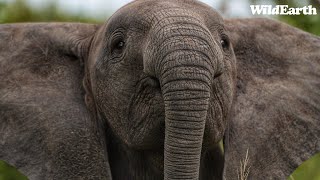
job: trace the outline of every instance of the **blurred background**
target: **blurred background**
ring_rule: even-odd
[[[118,9],[122,6],[132,1],[133,0],[50,0],[0,0],[0,23],[33,22],[75,22],[98,23],[103,23]],[[320,0],[200,0],[203,2],[211,6],[220,12],[223,16],[228,18],[249,17],[262,17],[262,15],[258,15],[254,16],[251,14],[250,5],[270,5],[285,4],[291,7],[302,7],[308,5],[312,5],[317,8],[318,15],[278,16],[264,16],[264,17],[276,19],[287,23],[314,34],[316,35],[320,35]],[[288,180],[320,180],[320,152],[300,166],[292,175],[288,177]],[[4,180],[27,179],[13,167],[0,160],[0,180]]]
[[[101,23],[103,22],[118,9],[122,6],[132,1],[133,0],[53,0],[0,0],[0,23],[25,22],[71,21],[76,22],[80,22]],[[292,7],[301,7],[307,5],[312,5],[318,9],[318,15],[281,16],[269,16],[267,17],[281,20],[299,28],[314,34],[320,35],[320,0],[200,0],[203,2],[211,6],[220,12],[224,17],[252,17],[250,5],[260,5],[265,4],[269,5],[286,4]],[[255,17],[262,17],[259,15]]]

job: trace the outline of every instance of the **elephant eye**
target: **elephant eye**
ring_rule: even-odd
[[[228,37],[227,36],[223,36],[220,42],[223,49],[224,50],[228,50],[229,48],[230,43]]]
[[[115,49],[120,50],[124,48],[125,42],[124,41],[121,41],[117,42],[117,43],[115,47]]]
[[[125,43],[124,39],[122,35],[118,35],[112,40],[111,45],[111,51],[113,55],[117,55],[122,54],[122,53],[124,49],[126,44]]]

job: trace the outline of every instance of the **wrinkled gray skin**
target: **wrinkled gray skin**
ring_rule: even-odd
[[[232,43],[237,60],[237,92],[233,104],[229,126],[225,138],[225,175],[227,179],[234,179],[240,166],[240,160],[244,160],[248,150],[250,171],[249,179],[285,179],[303,162],[320,151],[320,38],[284,24],[266,19],[237,19],[226,21],[225,25]]]
[[[250,179],[282,179],[289,175],[299,164],[320,150],[320,92],[320,42],[319,38],[278,22],[264,19],[224,20],[208,6],[192,0],[138,0],[117,11],[104,25],[72,24],[22,24],[0,25],[0,158],[15,166],[31,179],[175,179],[223,179],[236,179],[241,160],[249,147]],[[225,158],[216,143],[225,138]]]

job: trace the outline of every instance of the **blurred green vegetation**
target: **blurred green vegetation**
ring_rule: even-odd
[[[320,153],[318,153],[302,164],[293,172],[291,176],[288,177],[288,180],[320,180]]]
[[[27,180],[29,179],[18,171],[12,166],[3,161],[0,160],[0,180]]]
[[[317,9],[317,15],[302,15],[304,14],[298,15],[287,15],[271,16],[269,17],[275,18],[283,22],[285,22],[289,24],[298,28],[316,35],[320,35],[320,1],[318,0],[267,0],[249,0],[252,4],[259,5],[266,4],[283,5],[287,5],[290,7],[301,7],[311,5]]]
[[[54,1],[49,1],[48,5],[40,9],[33,7],[24,0],[15,0],[8,3],[4,2],[0,2],[0,23],[4,23],[27,22],[53,22],[51,21],[58,22],[82,22],[95,23],[99,23],[104,21],[104,19],[99,19],[87,17],[80,13],[76,15],[61,10]]]
[[[286,4],[290,6],[288,7],[302,7],[307,5],[311,5],[317,9],[317,15],[303,15],[291,16],[278,16],[278,19],[299,28],[311,33],[318,35],[320,35],[320,1],[316,0],[298,1],[300,0],[280,0],[282,1],[277,1],[277,3]],[[300,3],[302,2],[307,2],[305,3]]]
[[[80,12],[76,15],[62,10],[58,7],[56,1],[48,1],[48,5],[40,9],[32,7],[24,0],[13,0],[8,3],[5,1],[0,1],[0,23],[27,22],[50,22],[54,21],[67,22],[81,22],[96,23],[100,23],[105,21],[105,19],[88,17],[84,15],[85,13]],[[305,1],[297,0],[248,0],[253,4],[269,4],[273,2],[273,4],[287,4],[291,7],[300,7],[311,4],[318,9],[318,15],[307,15],[285,16],[273,16],[278,19],[301,29],[308,32],[318,35],[320,35],[320,4],[319,0],[303,0]],[[226,1],[222,4],[227,4],[232,1]],[[226,5],[220,8],[225,8],[228,6]]]
[[[100,23],[106,20],[105,19],[93,18],[87,17],[80,13],[77,15],[66,12],[61,10],[54,1],[50,1],[47,6],[40,9],[35,8],[29,5],[26,1],[22,0],[14,0],[7,3],[0,0],[0,23],[29,22],[77,22]],[[318,9],[318,15],[312,16],[303,15],[295,16],[279,16],[275,18],[285,22],[304,30],[317,35],[320,35],[320,6],[319,1],[315,0],[308,0],[306,4],[311,4]],[[320,180],[320,153],[319,153],[301,165],[287,180]],[[0,161],[0,180],[22,180],[28,179],[16,170],[16,169],[2,161]],[[301,1],[297,0],[273,0],[273,4],[287,4],[291,7],[301,7]],[[249,0],[255,4],[261,4],[261,1],[257,0]]]

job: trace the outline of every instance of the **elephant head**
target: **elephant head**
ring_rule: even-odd
[[[211,8],[195,0],[136,0],[117,11],[104,25],[64,23],[10,24],[0,25],[0,158],[15,166],[31,179],[163,179],[210,179],[217,178],[236,179],[239,169],[251,179],[271,178],[284,179],[303,161],[320,151],[319,140],[320,128],[319,61],[320,38],[279,22],[261,18],[224,20]],[[216,144],[224,137],[224,157],[218,155]],[[112,157],[120,147],[133,154]],[[244,157],[250,170],[250,174],[240,163]],[[132,161],[137,163],[138,169],[126,168]],[[153,166],[146,170],[142,166]]]
[[[95,34],[89,41],[85,54],[89,55],[85,58],[86,76],[84,81],[86,89],[86,103],[99,120],[107,123],[113,133],[130,148],[138,150],[155,149],[163,149],[164,159],[164,179],[198,179],[199,173],[201,152],[213,146],[222,139],[226,126],[228,113],[230,109],[234,92],[235,70],[235,57],[220,15],[208,6],[193,0],[161,1],[151,0],[145,1],[139,0],[131,3],[117,11]]]

